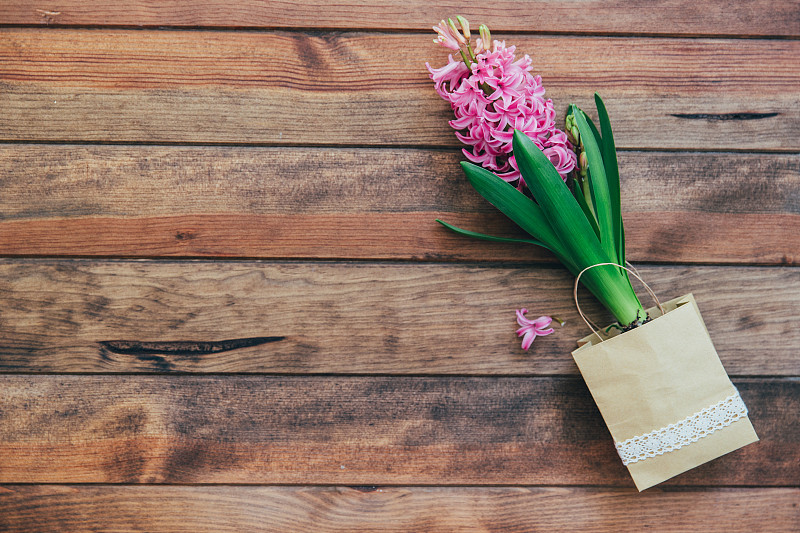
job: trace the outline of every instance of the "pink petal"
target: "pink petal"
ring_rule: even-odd
[[[552,322],[552,318],[547,316],[542,316],[531,322],[536,329],[540,329],[545,328]]]
[[[535,323],[523,315],[529,311],[525,308],[516,310],[517,321],[520,326],[531,326]]]
[[[523,350],[528,350],[532,344],[533,340],[535,339],[536,335],[533,331],[528,331],[523,338],[521,346]]]

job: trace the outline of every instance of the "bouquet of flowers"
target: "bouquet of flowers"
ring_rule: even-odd
[[[545,97],[541,77],[532,74],[532,60],[527,54],[517,60],[515,47],[493,39],[484,24],[474,40],[467,20],[458,16],[434,26],[437,42],[459,54],[438,70],[426,64],[437,93],[451,105],[455,118],[450,123],[460,141],[469,146],[462,151],[469,161],[461,164],[474,189],[531,236],[525,240],[486,235],[437,221],[452,231],[474,238],[539,246],[548,249],[576,277],[574,295],[577,307],[577,288],[580,281],[613,315],[618,322],[601,331],[577,309],[594,333],[579,341],[574,358],[608,426],[623,461],[640,491],[710,460],[757,440],[744,404],[722,366],[691,293],[645,310],[633,289],[629,275],[639,276],[626,260],[619,171],[610,120],[602,99],[594,94],[600,128],[577,106],[569,105],[564,130],[557,129],[554,103]],[[549,317],[527,320],[524,309],[516,312],[525,350],[536,336],[551,333]]]

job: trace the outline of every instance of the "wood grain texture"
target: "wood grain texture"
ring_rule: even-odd
[[[800,17],[796,4],[788,0],[774,1],[759,0],[744,3],[721,0],[699,2],[666,0],[633,2],[588,0],[580,2],[560,2],[553,0],[497,1],[490,5],[438,2],[434,5],[417,0],[401,2],[377,0],[355,2],[285,1],[265,3],[254,0],[240,0],[234,4],[217,0],[133,0],[122,5],[108,0],[37,0],[31,3],[20,0],[5,0],[0,7],[0,22],[6,24],[225,27],[248,28],[300,28],[427,30],[440,19],[462,13],[475,24],[488,23],[493,31],[507,31],[674,34],[765,36],[800,36]]]
[[[0,253],[9,255],[194,256],[535,261],[553,260],[539,248],[478,242],[452,234],[433,222],[436,217],[493,234],[521,235],[518,229],[478,195],[468,184],[458,165],[463,156],[456,151],[305,148],[6,145],[0,148]],[[797,264],[800,227],[800,156],[775,154],[620,152],[629,258],[639,261]]]
[[[56,486],[0,485],[0,528],[9,533],[112,530],[116,532],[229,533],[244,531],[325,532],[485,532],[509,533],[538,531],[629,532],[666,529],[676,533],[693,533],[699,530],[750,533],[754,531],[784,533],[793,529],[800,520],[800,490],[795,488],[749,489],[651,489],[642,494],[623,489],[524,487],[339,487],[171,486]]]
[[[118,218],[211,213],[272,214],[402,213],[415,212],[492,213],[497,212],[471,188],[458,163],[467,159],[458,150],[274,147],[227,147],[0,144],[0,217],[4,221],[50,218],[111,217]],[[658,152],[622,151],[618,153],[622,185],[622,205],[628,212],[666,212],[800,215],[800,154],[763,154],[720,152]]]
[[[578,374],[570,355],[577,339],[588,333],[571,300],[573,279],[561,268],[335,263],[196,262],[7,260],[0,262],[0,320],[4,330],[0,345],[0,370],[14,372],[241,372],[443,374],[512,374],[525,375]],[[642,275],[665,300],[693,291],[725,367],[733,375],[800,375],[800,333],[795,326],[800,309],[800,269],[641,266]],[[534,315],[555,314],[568,322],[553,335],[537,339],[529,354],[522,351],[515,333],[514,309],[528,307]],[[583,295],[583,308],[600,323],[612,322],[589,295]],[[239,339],[224,349],[210,349],[208,344]],[[283,337],[273,341],[251,342],[263,337]]]
[[[351,3],[190,0],[86,0],[0,0],[0,257],[0,383],[0,531],[643,531],[791,531],[800,523],[800,331],[800,269],[765,265],[800,265],[800,10],[794,1],[532,0],[477,6],[365,0]],[[492,234],[517,235],[519,231],[470,190],[458,167],[460,145],[447,125],[451,111],[434,93],[423,63],[443,64],[446,52],[431,43],[431,23],[458,12],[491,25],[494,35],[530,53],[560,116],[571,101],[591,110],[594,90],[605,96],[620,147],[630,259],[671,264],[640,268],[664,299],[694,291],[723,362],[747,403],[761,441],[669,481],[666,486],[637,495],[569,353],[584,332],[569,300],[572,279],[544,253],[458,238],[431,222],[435,217]],[[520,307],[567,317],[568,325],[521,352],[512,310]],[[610,320],[586,294],[585,307],[599,322]],[[236,261],[177,260],[173,258],[232,258]]]
[[[459,145],[448,125],[450,107],[436,95],[425,70],[424,62],[443,63],[445,54],[432,43],[429,35],[350,33],[219,32],[5,29],[0,32],[0,101],[6,117],[0,124],[0,140],[97,141],[168,143],[230,143],[452,146]],[[561,114],[570,101],[592,109],[591,94],[599,89],[613,118],[618,146],[631,148],[771,150],[800,150],[800,113],[798,103],[800,40],[729,40],[511,36],[519,50],[535,54],[535,66]],[[581,62],[563,61],[565,48]]]
[[[0,403],[3,407],[0,429],[0,483],[281,483],[367,485],[398,484],[533,484],[633,486],[583,380],[572,378],[360,377],[132,376],[5,376],[0,377]],[[670,480],[671,485],[787,486],[800,484],[800,381],[793,379],[735,379],[761,441]]]
[[[123,219],[102,217],[81,219],[39,220],[6,222],[0,229],[0,243],[4,256],[42,256],[163,257],[188,258],[219,257],[282,259],[388,259],[395,260],[553,262],[552,256],[536,247],[522,248],[513,245],[477,243],[444,229],[432,221],[439,216],[453,224],[494,235],[525,237],[500,215],[475,216],[425,212],[419,213],[356,215],[231,215],[172,216]],[[644,227],[649,229],[625,235],[631,261],[798,265],[796,236],[800,230],[798,215],[737,215],[670,213],[657,214],[658,227],[652,214],[630,214],[625,217],[626,227]]]

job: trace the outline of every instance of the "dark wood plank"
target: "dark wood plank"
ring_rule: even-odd
[[[241,0],[233,4],[215,0],[135,0],[121,4],[106,0],[38,0],[31,2],[20,0],[5,0],[0,7],[0,22],[7,24],[164,26],[262,28],[325,28],[404,29],[427,30],[442,18],[462,13],[476,24],[487,22],[493,31],[510,30],[516,31],[671,34],[796,36],[800,34],[800,18],[796,4],[788,0],[774,1],[760,0],[743,3],[727,0],[687,1],[608,1],[590,0],[577,3],[551,0],[496,1],[491,4],[467,6],[451,2],[437,2],[435,6],[418,0],[401,2],[372,1],[331,3],[318,0],[305,2],[285,1],[266,5],[256,0]]]
[[[575,378],[349,377],[143,376],[0,376],[0,403],[3,407],[0,431],[0,483],[203,483],[404,484],[532,484],[633,486],[583,381]],[[670,480],[672,485],[781,486],[800,484],[800,381],[792,379],[747,379],[736,381],[761,441]]]
[[[457,142],[447,123],[452,111],[435,93],[423,63],[443,64],[446,54],[431,42],[430,34],[329,33],[318,35],[279,32],[91,31],[18,29],[0,30],[0,103],[5,115],[0,127],[0,140],[234,143],[456,146]],[[773,150],[800,150],[800,111],[797,105],[800,72],[796,67],[800,40],[738,40],[512,36],[508,37],[522,50],[533,55],[536,68],[561,114],[571,101],[590,109],[593,91],[603,94],[615,125],[618,145],[630,148]],[[563,61],[566,49],[581,62]]]
[[[214,372],[523,374],[537,375],[578,373],[569,353],[589,330],[577,316],[571,297],[572,278],[562,268],[510,268],[470,266],[336,263],[186,262],[7,260],[0,262],[0,322],[4,327],[0,346],[0,370],[14,372]],[[665,300],[690,292],[696,296],[713,339],[727,370],[734,375],[800,375],[800,333],[795,325],[800,312],[800,269],[641,266],[640,271]],[[522,351],[516,335],[515,308],[528,307],[533,315],[552,314],[565,318],[568,324],[552,335],[537,339],[529,354]],[[584,309],[601,323],[611,320],[588,295],[583,298]],[[278,341],[247,341],[265,337],[284,337]]]
[[[457,151],[294,148],[5,145],[0,148],[0,253],[7,255],[210,256],[325,258],[550,261],[550,255],[537,248],[481,243],[452,234],[433,222],[436,217],[494,234],[519,235],[518,230],[470,188],[457,163],[463,156]],[[797,264],[800,227],[800,156],[775,154],[620,152],[629,258],[639,261]]]
[[[750,533],[754,531],[783,533],[794,529],[800,519],[800,492],[797,488],[668,490],[651,489],[641,495],[631,490],[591,488],[431,487],[353,487],[158,486],[8,485],[0,487],[0,527],[7,533],[113,530],[117,532],[140,531],[156,532],[219,533],[262,530],[334,532],[395,532],[422,531],[433,533],[459,531],[508,533],[537,531],[636,532],[650,529],[692,533],[700,530]]]

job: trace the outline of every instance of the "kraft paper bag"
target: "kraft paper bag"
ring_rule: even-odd
[[[693,296],[690,294],[664,303],[664,316],[657,308],[648,310],[653,320],[626,333],[593,334],[581,340],[573,356],[610,431],[618,450],[639,492],[693,468],[758,440],[737,390],[731,382],[718,357]]]

